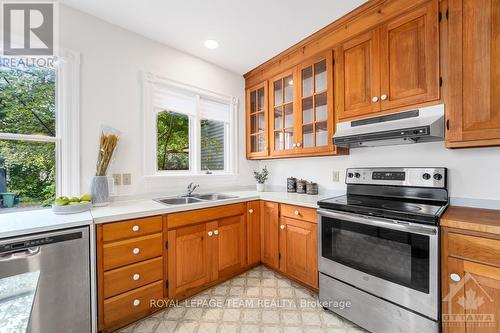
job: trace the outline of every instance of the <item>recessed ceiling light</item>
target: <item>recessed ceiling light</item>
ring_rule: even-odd
[[[215,40],[213,40],[209,39],[204,42],[205,47],[209,49],[215,49],[219,47],[219,43]]]

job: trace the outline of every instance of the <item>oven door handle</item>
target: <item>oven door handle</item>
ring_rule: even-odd
[[[379,227],[424,235],[433,236],[437,236],[437,227],[433,226],[428,226],[407,222],[395,220],[362,215],[343,212],[333,211],[321,209],[317,210],[318,215],[337,219],[362,224]]]

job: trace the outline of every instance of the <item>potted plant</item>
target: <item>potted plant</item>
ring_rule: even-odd
[[[258,192],[263,192],[264,190],[264,186],[265,182],[268,178],[269,173],[268,172],[266,165],[262,170],[263,171],[254,171],[254,178],[255,178],[257,182],[256,187]]]

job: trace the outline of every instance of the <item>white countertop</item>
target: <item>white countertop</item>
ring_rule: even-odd
[[[89,225],[93,223],[91,212],[77,213],[79,214],[58,215],[54,214],[50,208],[46,209],[24,211],[0,214],[0,238],[5,238],[42,232],[86,225]]]
[[[116,201],[105,207],[96,207],[92,209],[92,215],[95,223],[102,223],[134,218],[178,212],[218,206],[261,199],[276,202],[296,205],[313,208],[317,208],[317,201],[323,197],[316,195],[311,195],[281,192],[231,191],[225,191],[220,193],[237,196],[238,198],[223,200],[211,201],[181,205],[166,205],[155,201],[151,199],[147,199],[120,201]]]
[[[96,223],[102,223],[149,216],[206,208],[260,199],[282,203],[296,205],[313,208],[317,208],[317,201],[326,196],[311,195],[281,192],[232,191],[223,191],[219,193],[237,196],[237,198],[180,205],[166,205],[155,201],[151,198],[147,198],[128,200],[118,200],[104,207],[95,207],[89,212],[65,215],[56,215],[49,209],[32,210],[0,214],[0,238],[5,238],[74,227]]]

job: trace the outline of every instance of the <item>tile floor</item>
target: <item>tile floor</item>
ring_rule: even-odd
[[[344,333],[367,332],[330,312],[326,311],[316,303],[317,296],[308,290],[263,266],[259,266],[224,283],[213,287],[189,299],[185,302],[180,302],[178,306],[166,309],[121,330],[120,333],[239,333],[298,333],[302,332],[327,333]]]

